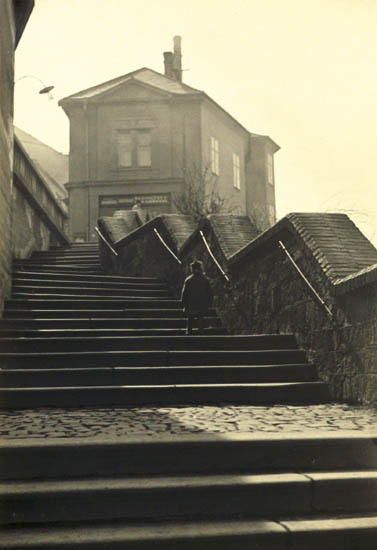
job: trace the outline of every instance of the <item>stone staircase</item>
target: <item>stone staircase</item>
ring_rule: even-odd
[[[376,465],[377,453],[375,441],[366,435],[326,436],[322,433],[316,435],[270,436],[242,435],[223,438],[214,436],[102,440],[13,440],[0,445],[1,468],[0,493],[1,550],[112,549],[174,550],[179,547],[189,550],[212,549],[240,550],[246,548],[269,550],[374,550],[377,542],[377,472],[371,468]]]
[[[237,403],[249,404],[272,403],[318,403],[328,400],[326,385],[318,381],[314,366],[307,362],[305,353],[299,349],[293,335],[261,335],[239,336],[227,334],[214,310],[210,311],[205,335],[185,336],[185,322],[181,302],[172,298],[163,282],[157,279],[105,276],[101,272],[96,245],[75,245],[70,249],[34,253],[30,259],[15,262],[12,297],[6,304],[4,317],[0,322],[0,359],[2,366],[0,373],[0,407],[11,408],[54,406],[75,407],[79,406],[110,405]]]
[[[145,437],[136,438],[14,439],[0,442],[0,550],[87,550],[91,549],[164,550],[240,550],[246,548],[265,550],[371,550],[377,547],[377,441],[364,433],[347,434],[258,434]],[[0,324],[0,403],[2,408],[104,406],[142,406],[148,404],[202,404],[319,403],[328,400],[326,386],[317,380],[315,370],[291,335],[234,336],[226,334],[215,312],[211,311],[205,336],[185,336],[181,303],[170,297],[162,281],[145,278],[109,277],[102,274],[95,245],[81,244],[68,249],[35,254],[30,259],[14,263],[13,293]]]

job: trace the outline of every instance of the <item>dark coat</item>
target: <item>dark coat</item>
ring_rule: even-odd
[[[211,286],[209,281],[206,276],[201,273],[195,273],[186,278],[183,286],[181,298],[184,304],[185,311],[187,315],[204,315],[212,305],[213,297]]]

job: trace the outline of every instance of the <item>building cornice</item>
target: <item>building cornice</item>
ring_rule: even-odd
[[[118,179],[108,180],[110,179],[102,180],[90,180],[74,182],[69,182],[65,185],[66,189],[86,188],[99,187],[105,187],[130,185],[150,184],[152,185],[157,184],[161,184],[180,185],[184,182],[183,178],[135,178],[133,179]]]

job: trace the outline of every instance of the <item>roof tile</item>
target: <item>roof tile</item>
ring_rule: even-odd
[[[212,214],[207,217],[214,232],[225,257],[228,258],[234,254],[240,249],[256,238],[259,233],[255,227],[247,216],[239,216],[224,214]]]
[[[109,216],[101,217],[100,220],[101,226],[104,228],[112,243],[116,242],[140,226],[140,222],[136,211],[120,211],[113,216]]]
[[[300,235],[310,234],[310,238],[304,238],[313,253],[319,260],[323,267],[333,280],[346,277],[377,262],[377,250],[355,225],[346,214],[334,213],[294,213],[287,216]]]

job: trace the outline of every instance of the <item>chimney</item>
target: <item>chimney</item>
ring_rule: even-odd
[[[165,76],[166,76],[173,79],[175,78],[173,67],[173,53],[171,52],[164,52],[164,56]]]
[[[180,82],[182,82],[182,64],[181,41],[181,37],[179,36],[175,36],[173,40],[174,44],[173,63],[173,68],[175,75],[176,80]]]
[[[182,82],[182,64],[181,41],[181,36],[175,36],[173,40],[174,46],[173,52],[164,52],[165,76],[176,80],[177,81]]]

